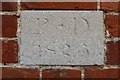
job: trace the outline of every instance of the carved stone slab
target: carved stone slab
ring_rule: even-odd
[[[23,64],[27,64],[34,65],[38,64],[45,65],[93,65],[97,64],[98,65],[102,65],[104,62],[104,37],[103,18],[103,12],[101,11],[61,11],[54,11],[51,10],[47,11],[22,11],[21,14],[21,22],[20,27],[21,31],[20,48],[20,63]]]

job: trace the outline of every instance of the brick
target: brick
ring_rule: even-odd
[[[83,9],[89,10],[87,9],[91,10],[90,9],[92,10],[97,9],[97,2],[22,2],[21,5],[21,9],[24,10],[28,9],[29,10],[34,9],[38,10],[39,9],[45,9],[43,10],[48,9],[78,9],[85,10]]]
[[[0,15],[0,37],[2,37],[2,15]]]
[[[2,63],[17,63],[18,61],[18,41],[12,40],[3,40],[2,43]]]
[[[67,80],[65,79],[72,80],[81,80],[81,71],[80,70],[76,70],[64,69],[44,69],[42,72],[42,76],[43,80],[54,79],[60,79]]]
[[[106,12],[112,12],[110,11],[115,12],[120,12],[120,7],[119,6],[120,2],[101,2],[101,10],[105,11]]]
[[[0,11],[2,11],[2,2],[0,0]]]
[[[0,80],[2,80],[2,68],[0,66]]]
[[[106,15],[105,22],[106,29],[109,31],[110,37],[120,37],[120,22],[119,24],[120,15]]]
[[[120,71],[120,69],[111,69],[113,68],[109,69],[102,69],[95,67],[86,67],[85,70],[85,80],[118,80],[118,75]],[[119,77],[120,77],[120,76],[119,75]]]
[[[3,80],[5,79],[5,80],[9,79],[7,80],[11,79],[9,80],[39,80],[39,73],[40,75],[39,69],[35,68],[36,69],[28,68],[27,69],[21,68],[17,68],[7,67],[3,67],[2,70],[2,76]]]
[[[16,37],[17,29],[17,17],[16,16],[8,15],[2,15],[2,37],[10,37],[8,38]]]
[[[107,64],[113,65],[117,65],[120,64],[120,41],[116,41],[118,42],[108,42],[107,45]]]
[[[17,2],[2,2],[2,11],[17,11]]]
[[[2,41],[0,41],[0,63],[2,63]]]

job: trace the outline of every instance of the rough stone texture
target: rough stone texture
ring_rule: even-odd
[[[104,62],[104,41],[103,22],[103,12],[99,11],[25,11],[21,12],[21,33],[20,54],[20,63],[23,64],[35,64],[54,65],[96,65],[94,64],[102,65]]]

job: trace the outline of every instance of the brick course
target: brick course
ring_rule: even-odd
[[[2,70],[2,78],[6,80],[8,79],[9,80],[9,79],[14,80],[22,80],[20,79],[29,80],[39,80],[39,69],[35,68],[37,69],[26,68],[28,69],[19,68],[7,67],[3,67]]]
[[[64,10],[69,9],[75,9],[73,10],[77,9],[84,10],[82,9],[91,10],[96,10],[97,8],[97,2],[89,2],[91,3],[83,2],[22,2],[21,5],[21,9],[23,10],[27,10],[25,9],[29,10],[36,9],[34,10],[45,9],[66,9]]]

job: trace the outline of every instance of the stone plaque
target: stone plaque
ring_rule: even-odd
[[[20,28],[21,32],[20,41],[20,62],[21,64],[34,65],[38,64],[43,65],[93,65],[97,64],[98,65],[102,65],[104,62],[104,43],[105,39],[104,37],[103,18],[103,12],[101,11],[68,11],[70,10],[65,11],[55,10],[57,11],[51,10],[47,10],[49,11],[22,11],[21,13],[20,22],[21,20]]]

